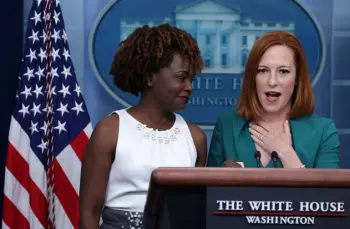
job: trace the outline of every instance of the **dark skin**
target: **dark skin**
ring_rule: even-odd
[[[91,136],[90,140],[83,157],[80,192],[80,215],[81,213],[79,228],[84,229],[98,229],[101,211],[104,203],[106,189],[111,166],[114,160],[118,160],[117,155],[115,158],[115,150],[117,146],[118,139],[119,119],[118,115],[111,115],[100,121],[96,126]],[[180,55],[175,54],[172,62],[169,67],[163,68],[156,74],[154,74],[142,96],[140,103],[132,108],[128,109],[129,114],[148,127],[160,130],[166,130],[173,126],[175,119],[173,112],[184,109],[192,90],[192,81],[194,76],[190,75],[188,64]],[[192,123],[187,123],[197,151],[197,156],[196,167],[204,167],[206,162],[207,152],[207,143],[206,136],[200,128]]]

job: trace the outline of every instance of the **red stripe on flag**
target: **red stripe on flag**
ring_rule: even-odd
[[[70,182],[62,168],[55,158],[54,162],[55,172],[55,193],[61,204],[72,224],[74,228],[78,228],[79,220],[79,199],[78,195]]]
[[[30,228],[29,222],[28,221],[21,213],[11,201],[11,200],[6,197],[6,195],[4,195],[3,210],[4,208],[3,215],[3,220],[6,225],[10,228],[13,229],[17,228],[24,229]]]
[[[30,188],[30,205],[33,212],[44,228],[47,228],[47,224],[48,212],[47,213],[48,205],[47,200],[43,193],[41,191],[33,181],[31,179]]]
[[[89,140],[89,139],[83,130],[74,140],[70,145],[71,145],[76,154],[80,160],[81,161],[82,161],[83,155],[84,152],[86,147]]]
[[[30,176],[29,166],[27,162],[18,152],[12,145],[13,144],[9,143],[8,150],[8,157],[6,166],[8,170],[12,173],[15,178],[26,190],[29,194],[30,200],[30,205],[33,212],[44,228],[46,228],[47,222],[47,201],[45,196],[38,187],[32,180],[29,176]]]
[[[10,142],[8,145],[7,160],[6,165],[7,169],[11,172],[18,182],[29,192],[29,180],[30,182],[29,173],[29,166],[27,162],[18,152],[12,145]]]

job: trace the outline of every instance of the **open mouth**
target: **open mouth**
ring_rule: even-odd
[[[270,91],[272,92],[267,92],[264,94],[268,97],[277,97],[281,96],[281,93],[279,92],[274,92]]]

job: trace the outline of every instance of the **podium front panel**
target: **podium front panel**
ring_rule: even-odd
[[[299,228],[301,229],[306,228],[328,229],[330,228],[345,229],[350,229],[350,188],[304,188],[290,187],[286,188],[270,187],[224,187],[207,187],[206,216],[206,229],[227,229],[238,228],[242,229],[255,228],[263,229],[274,228],[282,229]]]
[[[160,229],[205,229],[205,225],[206,221],[205,219],[206,213],[206,187],[200,188],[177,188],[164,190],[164,194],[161,208],[159,220],[156,226],[148,226],[145,228]]]

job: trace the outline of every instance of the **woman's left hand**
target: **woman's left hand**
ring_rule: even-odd
[[[270,152],[275,151],[279,154],[286,150],[284,149],[292,148],[292,141],[289,124],[288,120],[286,120],[284,124],[284,129],[283,133],[278,133],[278,134],[273,131],[273,129],[252,123],[249,124],[249,130],[251,134],[251,136],[254,142],[264,150],[267,152],[272,153]]]

